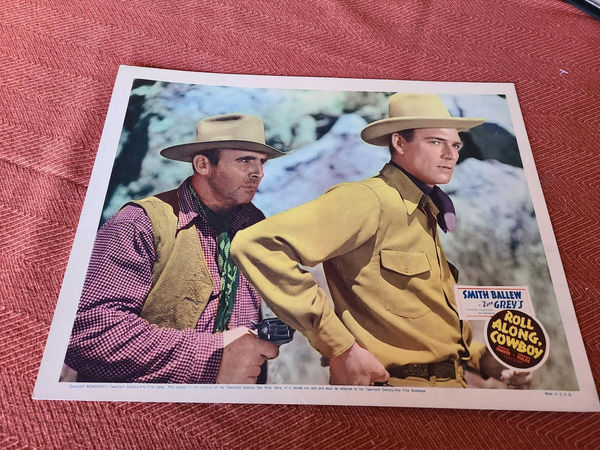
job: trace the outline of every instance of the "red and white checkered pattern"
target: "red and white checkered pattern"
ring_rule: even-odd
[[[216,259],[216,231],[208,225],[204,215],[199,213],[191,196],[188,179],[177,189],[180,209],[178,228],[193,222],[197,229],[209,270],[215,282],[212,298],[208,303],[195,329],[183,331],[156,326],[139,317],[146,298],[152,286],[152,270],[155,258],[152,224],[143,209],[135,205],[127,205],[104,224],[99,230],[92,254],[65,362],[79,373],[79,381],[192,383],[215,383],[222,353],[222,334],[212,334],[218,302],[220,279]],[[232,316],[229,323],[230,328],[249,326],[259,318],[260,296],[240,273],[240,280]],[[232,227],[233,233],[262,219],[262,214],[251,205],[241,205],[236,210]]]

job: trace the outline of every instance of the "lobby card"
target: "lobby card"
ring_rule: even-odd
[[[33,396],[37,399],[187,402],[322,404],[532,410],[598,410],[598,400],[526,133],[514,85],[507,83],[482,83],[280,77],[187,72],[122,66],[118,73],[89,186]],[[103,375],[83,381],[77,370],[64,364],[97,232],[126,203],[176,188],[193,173],[190,163],[169,160],[160,156],[161,149],[194,141],[197,123],[207,117],[233,113],[254,115],[263,121],[267,145],[290,154],[265,162],[263,178],[252,201],[267,218],[314,200],[335,185],[375,177],[391,157],[388,147],[371,145],[361,140],[360,131],[369,124],[388,117],[388,101],[393,93],[437,94],[452,117],[482,117],[486,122],[460,135],[463,146],[450,183],[439,186],[451,199],[456,211],[456,231],[445,233],[437,229],[444,255],[459,272],[451,307],[456,310],[456,322],[470,323],[473,341],[481,343],[505,368],[532,374],[529,389],[517,390],[470,369],[465,376],[467,387],[446,389],[429,386],[355,386],[331,385],[328,363],[298,330],[291,341],[280,346],[279,356],[269,362],[264,384],[177,383],[152,380],[141,382]],[[329,287],[320,263],[304,267],[327,293]],[[114,356],[98,354],[98,358],[135,358],[125,341]],[[274,313],[263,303],[262,316],[275,317]],[[140,320],[138,311],[127,311],[131,320]],[[430,307],[418,314],[437,314]],[[437,332],[425,329],[425,335]]]

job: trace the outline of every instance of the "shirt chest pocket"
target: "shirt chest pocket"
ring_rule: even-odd
[[[407,318],[418,318],[430,311],[426,303],[428,287],[431,283],[431,266],[425,253],[394,250],[381,250],[380,254],[382,278],[385,284],[384,291],[387,295],[384,300],[386,309],[399,316]]]

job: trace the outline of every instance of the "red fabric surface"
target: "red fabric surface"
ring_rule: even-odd
[[[250,405],[157,404],[34,401],[30,399],[83,202],[118,66],[122,64],[211,72],[361,78],[515,82],[524,118],[594,378],[600,379],[600,335],[595,314],[600,312],[598,212],[600,205],[600,176],[597,166],[600,123],[600,23],[561,0],[457,1],[291,0],[287,2],[215,0],[202,1],[8,0],[0,5],[0,171],[3,181],[0,191],[0,333],[0,447],[198,447],[209,448],[308,447],[363,448],[377,446],[426,447],[600,447],[599,414],[438,410],[401,408]]]

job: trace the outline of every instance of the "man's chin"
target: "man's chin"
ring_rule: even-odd
[[[442,175],[438,177],[437,182],[434,184],[440,184],[442,185],[447,184],[451,181],[453,173],[448,173],[450,174],[442,174]]]
[[[247,192],[243,194],[245,195],[240,195],[238,198],[239,204],[245,204],[250,203],[253,199],[255,195],[256,191],[251,191],[253,192]]]

